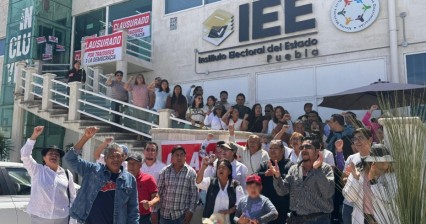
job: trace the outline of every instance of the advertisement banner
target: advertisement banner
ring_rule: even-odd
[[[42,37],[37,37],[36,40],[37,44],[45,43],[46,41],[46,37],[44,36],[40,36]]]
[[[57,44],[56,47],[56,51],[59,52],[64,52],[65,50],[65,46]]]
[[[79,51],[74,51],[74,60],[82,61],[81,60],[81,50],[77,50]]]
[[[86,48],[84,52],[83,59],[84,64],[89,65],[111,62],[121,60],[122,58],[122,32],[117,32],[110,35],[100,37],[88,38],[85,40],[85,44]]]
[[[58,43],[58,37],[53,36],[49,36],[49,38],[48,36],[49,42],[54,43]]]
[[[199,155],[200,148],[203,141],[163,141],[161,144],[162,153],[160,154],[162,155],[161,159],[163,163],[167,164],[167,165],[171,163],[171,152],[174,147],[178,145],[181,145],[186,151],[186,161],[188,165],[192,167],[196,170],[198,171],[201,165],[202,159]],[[216,142],[212,141],[207,147],[206,150],[208,154],[213,154],[216,148]],[[244,146],[247,144],[244,140],[237,140],[238,144]]]
[[[123,29],[127,29],[128,35],[138,38],[147,37],[151,36],[150,35],[150,20],[151,12],[147,12],[143,13],[132,16],[119,19],[113,21],[112,25],[113,27],[113,32],[116,32]]]

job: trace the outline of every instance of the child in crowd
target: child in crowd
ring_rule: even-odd
[[[239,224],[266,224],[278,218],[278,212],[275,207],[270,200],[266,197],[260,194],[262,187],[262,182],[260,176],[254,174],[246,178],[247,186],[247,196],[242,197],[240,201],[238,202],[234,220]]]

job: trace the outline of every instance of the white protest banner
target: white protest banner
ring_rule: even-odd
[[[98,37],[90,38],[85,39],[85,45],[86,49],[85,49],[83,57],[84,64],[91,65],[117,61],[122,59],[122,50],[123,40],[122,36],[123,36],[122,32],[117,32],[110,35]]]

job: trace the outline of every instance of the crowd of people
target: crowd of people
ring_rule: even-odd
[[[139,107],[156,111],[167,108],[173,109],[175,116],[211,130],[223,130],[229,132],[229,141],[213,142],[214,135],[209,133],[200,148],[201,166],[198,172],[187,164],[186,148],[179,146],[174,147],[171,153],[171,164],[167,165],[158,160],[159,146],[153,142],[147,143],[142,155],[131,151],[126,146],[115,143],[113,138],[106,138],[93,153],[96,162],[85,161],[81,157],[83,146],[100,130],[95,127],[86,128],[84,136],[67,153],[53,145],[42,150],[43,164],[37,164],[31,154],[36,139],[43,131],[43,126],[35,127],[33,134],[21,150],[21,158],[32,179],[31,199],[27,211],[31,215],[32,223],[83,223],[87,224],[108,223],[190,224],[198,205],[202,204],[205,221],[195,219],[196,223],[245,224],[317,224],[398,223],[398,219],[392,208],[396,187],[392,164],[393,160],[388,149],[382,144],[384,139],[383,129],[372,115],[378,109],[378,105],[372,105],[360,122],[355,113],[349,111],[333,115],[324,121],[313,108],[313,104],[305,103],[302,115],[294,119],[284,107],[280,106],[254,104],[252,108],[246,107],[244,94],[238,94],[234,105],[228,102],[228,94],[225,90],[219,93],[219,100],[214,96],[208,96],[205,105],[202,86],[191,86],[184,96],[181,85],[176,85],[170,92],[169,81],[158,78],[148,86],[143,75],[134,76],[123,82],[123,72],[118,71],[105,82],[112,90],[112,108],[117,111],[123,110],[120,102],[130,102]],[[234,131],[247,131],[252,133],[244,146],[237,144]],[[71,79],[84,77],[77,62]],[[83,177],[79,192],[73,181],[73,174]],[[209,144],[216,144],[215,152],[209,154],[206,150]],[[62,158],[70,171],[59,166]],[[121,117],[114,113],[114,122],[119,123]]]
[[[187,164],[186,148],[176,145],[171,152],[171,164],[167,165],[158,160],[159,146],[153,142],[148,142],[142,155],[132,152],[126,146],[115,143],[113,138],[106,138],[93,153],[96,162],[84,161],[81,156],[84,144],[93,137],[99,129],[95,127],[88,127],[80,140],[67,153],[55,146],[49,146],[42,150],[43,164],[37,164],[31,155],[36,139],[44,131],[42,126],[34,128],[33,134],[21,150],[21,158],[32,179],[31,197],[27,211],[31,216],[32,223],[83,223],[87,224],[106,223],[131,223],[176,224],[203,223],[275,224],[384,223],[399,223],[393,208],[396,181],[392,166],[393,160],[388,150],[383,144],[382,128],[371,117],[372,112],[379,108],[373,104],[361,123],[353,113],[334,114],[327,120],[326,127],[310,103],[305,105],[305,113],[294,122],[283,107],[266,106],[272,120],[257,122],[256,117],[263,116],[261,106],[257,104],[251,109],[244,107],[244,99],[242,94],[237,97],[237,106],[228,106],[227,113],[233,123],[227,123],[218,116],[216,120],[226,124],[229,135],[229,141],[213,142],[214,135],[209,133],[200,147],[201,166],[198,172]],[[241,127],[249,127],[251,118],[259,129],[269,129],[272,137],[255,134],[249,136],[244,147],[236,142],[235,132]],[[191,98],[194,109],[201,108],[202,96],[199,91]],[[180,97],[181,88],[177,85],[174,90],[177,96],[172,100],[176,104],[182,103],[186,97]],[[199,205],[203,206],[203,220],[193,220],[193,215]],[[83,177],[79,192],[73,181],[73,174]],[[163,87],[155,92],[168,91],[168,82],[163,80],[159,84]],[[209,154],[206,150],[209,144],[216,144],[215,151]],[[61,157],[70,171],[60,167]],[[122,87],[127,91],[136,88],[127,84]],[[137,83],[143,83],[143,77],[136,77]],[[206,105],[216,108],[218,104],[211,102]],[[244,114],[241,122],[240,114]],[[221,98],[226,99],[222,92]],[[199,118],[191,116],[194,120]]]

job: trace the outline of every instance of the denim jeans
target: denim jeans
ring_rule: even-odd
[[[343,204],[342,213],[343,224],[352,224],[352,217],[353,207],[349,205],[345,204]]]
[[[331,220],[330,219],[330,215],[322,215],[324,216],[320,216],[314,219],[312,219],[303,223],[304,224],[329,224]]]
[[[162,224],[182,224],[184,220],[185,215],[184,217],[184,215],[179,218],[175,220],[166,219],[162,217],[160,217],[160,219],[159,223]]]
[[[151,214],[147,214],[149,215],[140,215],[139,224],[151,224]]]

